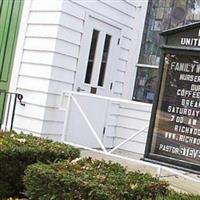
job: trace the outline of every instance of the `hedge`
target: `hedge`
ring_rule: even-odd
[[[41,162],[48,163],[61,160],[66,159],[72,160],[80,156],[79,150],[67,145],[56,142],[50,141],[52,140],[43,139],[30,135],[11,133],[0,134],[0,199],[7,197],[18,195],[19,196],[23,193],[24,189],[22,178],[24,174],[24,172],[28,165],[35,163],[39,161]]]
[[[48,165],[41,163],[30,165],[25,172],[24,182],[26,189],[26,194],[30,199],[41,200],[58,200],[62,199],[77,200],[134,200],[155,199],[158,195],[162,196],[167,194],[168,190],[168,183],[164,181],[160,181],[148,174],[144,174],[139,172],[128,172],[125,168],[118,164],[109,162],[94,160],[89,158],[71,162],[67,161],[61,162]]]
[[[166,197],[157,197],[157,199],[155,200],[200,200],[200,196],[198,195],[189,194],[183,193],[178,193],[172,190],[171,190]]]

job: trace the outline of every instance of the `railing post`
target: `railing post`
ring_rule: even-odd
[[[17,94],[15,94],[14,102],[12,114],[11,123],[10,130],[14,129],[13,128],[13,125],[15,113],[16,106],[17,98]]]
[[[2,104],[3,106],[0,118],[0,129],[4,131],[11,131],[13,129],[13,125],[15,116],[15,113],[17,101],[18,99],[21,106],[25,106],[25,103],[22,102],[23,99],[23,95],[18,93],[13,92],[9,92],[2,90],[0,90],[0,94],[0,98],[3,98],[3,102]],[[1,97],[2,93],[3,95],[3,97]]]
[[[68,123],[70,108],[70,106],[72,95],[71,93],[68,93],[68,97],[67,104],[65,112],[65,118],[63,130],[62,135],[61,141],[64,142],[65,138],[65,134],[67,133]]]
[[[160,166],[157,168],[156,177],[159,179],[161,175],[162,167]]]
[[[4,130],[5,128],[5,131],[7,131],[7,127],[9,119],[10,105],[11,107],[12,94],[8,94],[9,98],[9,102],[7,108],[6,117],[5,126]]]

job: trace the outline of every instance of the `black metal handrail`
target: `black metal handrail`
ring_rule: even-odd
[[[15,112],[17,103],[18,101],[21,106],[25,106],[25,103],[22,102],[23,98],[23,95],[19,93],[12,92],[8,92],[4,90],[0,90],[0,129],[6,131],[10,131],[13,129],[13,125],[15,114]],[[4,126],[4,127],[1,126],[5,125]]]

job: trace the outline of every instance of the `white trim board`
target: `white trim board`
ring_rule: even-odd
[[[9,89],[10,92],[15,92],[17,89],[17,85],[19,74],[23,52],[25,41],[25,37],[27,29],[28,25],[27,27],[30,12],[31,4],[32,1],[30,0],[25,0],[24,3],[21,17],[21,21],[19,26],[19,30],[18,34],[16,47],[15,50],[15,54],[14,58],[13,65],[10,82]]]

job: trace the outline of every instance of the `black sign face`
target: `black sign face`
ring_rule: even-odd
[[[157,158],[162,161],[174,164],[178,166],[192,168],[197,171],[200,171],[200,55],[196,54],[176,53],[172,51],[169,53],[165,53],[164,56],[163,70],[159,95],[153,122],[150,129],[151,133],[151,140],[148,149],[147,157]]]

